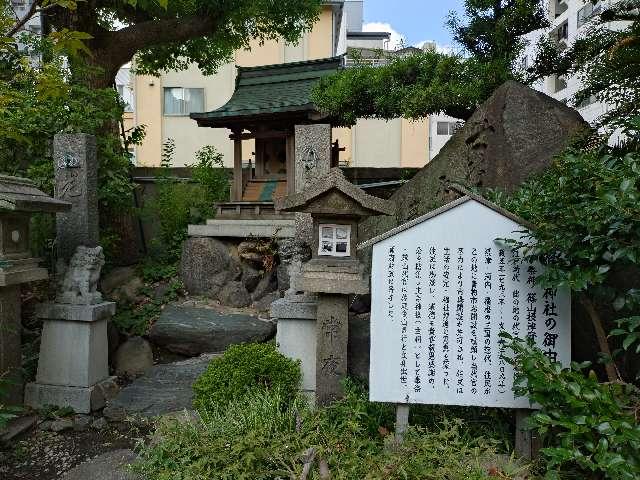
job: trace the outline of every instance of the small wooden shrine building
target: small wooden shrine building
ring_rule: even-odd
[[[287,196],[296,192],[295,126],[329,122],[316,108],[311,99],[312,90],[321,78],[336,73],[342,64],[342,56],[325,59],[256,67],[238,67],[235,91],[229,101],[223,106],[211,112],[190,114],[200,127],[226,128],[231,131],[230,137],[234,142],[234,167],[230,201],[218,205],[218,218],[248,219],[253,218],[276,218],[280,216],[274,207],[274,198]],[[244,159],[250,156],[243,152],[243,140],[255,139],[255,164]],[[332,163],[338,164],[338,144],[333,147]]]

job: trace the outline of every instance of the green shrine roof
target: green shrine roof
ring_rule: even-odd
[[[189,116],[198,122],[198,126],[236,128],[267,119],[276,120],[288,118],[310,120],[319,113],[311,100],[311,91],[321,78],[336,73],[342,64],[342,57],[333,57],[325,59],[255,67],[238,67],[238,72],[235,90],[230,100],[223,106],[210,112],[200,113],[193,113]]]

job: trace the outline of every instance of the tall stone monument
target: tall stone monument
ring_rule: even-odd
[[[16,177],[0,176],[0,379],[8,381],[9,394],[7,399],[1,399],[11,404],[22,404],[21,345],[21,307],[20,284],[32,281],[43,280],[48,277],[47,270],[40,267],[38,258],[33,258],[29,250],[30,217],[35,212],[58,212],[71,208],[68,203],[51,198],[36,188],[30,180]]]
[[[44,323],[36,382],[28,384],[25,393],[25,402],[36,409],[47,404],[72,407],[77,413],[87,413],[103,407],[111,392],[117,388],[114,379],[108,377],[108,355],[107,320],[115,314],[115,303],[103,301],[97,287],[104,258],[102,248],[98,246],[99,238],[99,222],[97,180],[98,168],[95,136],[83,134],[61,134],[54,137],[54,153],[56,188],[56,197],[67,201],[73,205],[68,213],[57,215],[57,240],[59,261],[62,269],[66,269],[55,303],[38,305],[37,315]]]
[[[96,247],[99,243],[98,186],[98,168],[96,139],[93,135],[81,134],[57,134],[54,139],[55,197],[73,204],[71,210],[57,215],[57,243],[58,257],[67,263],[79,246]]]
[[[327,124],[316,124],[312,125],[295,125],[295,192],[299,193],[319,178],[329,173],[331,166],[331,146],[332,134],[331,125]]]
[[[28,384],[25,393],[25,403],[35,409],[47,405],[73,408],[76,413],[87,413],[102,408],[117,388],[114,378],[109,378],[108,363],[107,320],[115,314],[115,302],[103,302],[101,293],[96,290],[104,258],[101,246],[94,248],[79,246],[71,260],[56,298],[56,303],[38,305],[36,314],[44,323],[36,382]]]
[[[347,375],[348,312],[348,296],[352,294],[365,294],[369,292],[369,278],[356,256],[358,224],[361,219],[372,215],[391,214],[392,208],[386,201],[369,195],[348,181],[339,168],[334,168],[326,175],[306,185],[304,192],[277,200],[276,208],[281,211],[306,213],[312,215],[312,259],[304,264],[300,280],[300,288],[305,292],[318,294],[315,333],[315,359],[302,358],[303,372],[309,371],[304,362],[315,361],[315,397],[317,405],[325,405],[342,396],[341,380]]]
[[[315,400],[316,370],[316,336],[317,296],[310,293],[303,293],[301,282],[302,264],[303,258],[296,252],[287,264],[290,287],[283,298],[271,303],[271,318],[277,319],[278,323],[276,342],[280,352],[291,358],[300,360],[303,374],[301,389],[311,400]],[[327,124],[297,125],[295,129],[295,191],[300,194],[309,186],[329,173],[331,165],[331,126]],[[307,213],[296,213],[296,234],[287,248],[300,252],[305,250],[304,244],[313,244],[313,224],[311,215]]]

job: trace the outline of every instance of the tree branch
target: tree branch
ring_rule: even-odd
[[[120,57],[125,58],[125,62],[131,59],[136,52],[155,45],[162,44],[180,42],[203,36],[211,32],[216,28],[218,20],[205,15],[187,17],[146,21],[129,26],[117,31],[108,33],[108,47],[115,46],[121,53]]]
[[[31,5],[29,10],[22,19],[19,20],[9,31],[6,35],[8,37],[12,37],[19,32],[22,27],[36,14],[38,8],[38,4],[34,1]]]

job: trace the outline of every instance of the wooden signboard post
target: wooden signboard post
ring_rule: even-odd
[[[533,407],[526,397],[516,397],[513,391],[514,370],[503,358],[510,353],[500,333],[506,332],[515,337],[532,339],[548,357],[565,365],[570,364],[570,295],[568,290],[540,288],[535,279],[542,273],[542,265],[525,263],[501,238],[520,239],[526,229],[521,220],[481,198],[468,195],[429,214],[362,244],[359,248],[373,247],[371,325],[370,400],[398,404],[396,431],[400,438],[406,429],[410,404],[430,404],[510,408],[517,411],[517,450],[522,456],[531,457],[532,443],[530,433],[522,431],[524,420]]]

